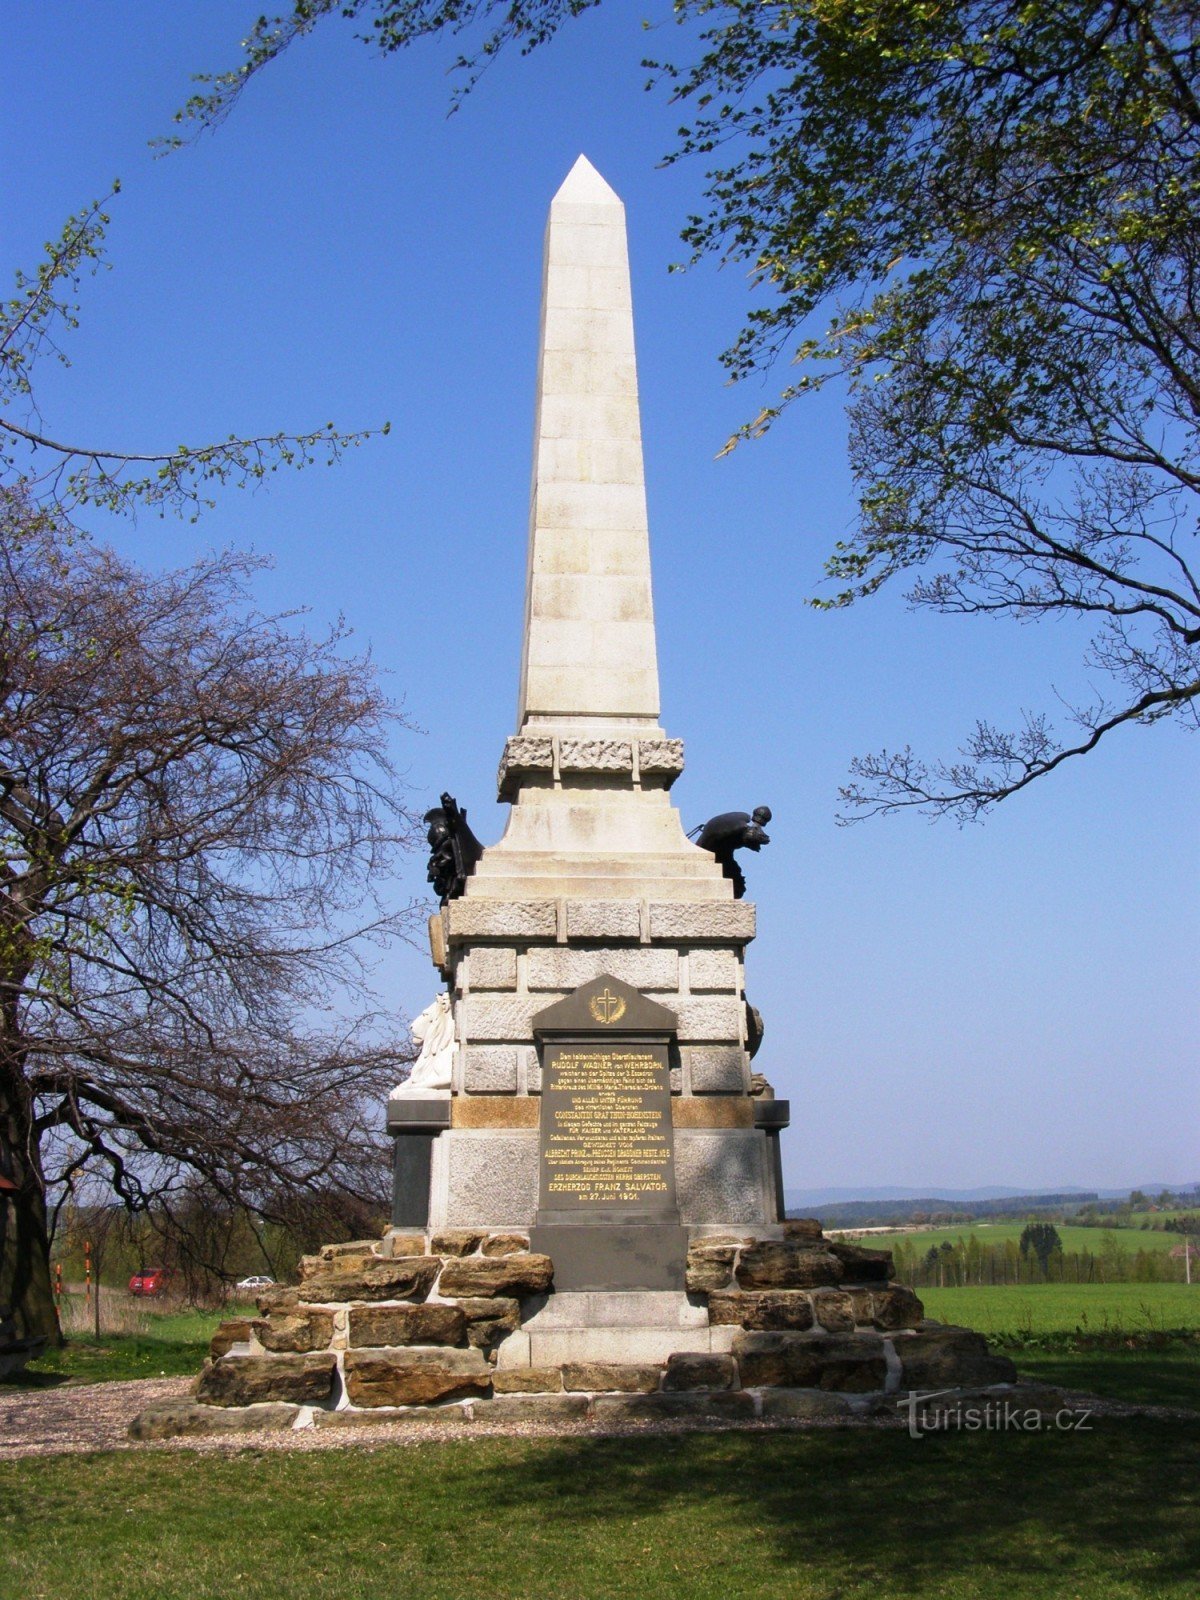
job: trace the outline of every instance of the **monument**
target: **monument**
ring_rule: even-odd
[[[826,1238],[818,1221],[784,1219],[778,1137],[789,1111],[750,1064],[763,1028],[745,993],[745,959],[756,921],[735,851],[766,846],[769,808],[722,813],[687,838],[669,792],[683,770],[683,745],[662,728],[624,207],[582,156],[553,200],[546,237],[524,631],[516,723],[499,760],[498,798],[510,808],[500,842],[482,847],[453,795],[428,812],[431,880],[442,907],[430,920],[430,955],[446,987],[413,1024],[422,1055],[386,1108],[395,1144],[394,1221],[382,1238],[328,1246],[300,1263],[299,1283],[265,1292],[257,1316],[223,1323],[191,1402],[153,1406],[133,1423],[134,1438],[266,1427],[329,1426],[436,1406],[445,1419],[677,1417],[846,1419],[894,1409],[899,1391],[932,1388],[943,1408],[970,1386],[1013,1399],[1014,1368],[969,1330],[928,1323],[913,1291],[892,1283],[891,1255]],[[1054,1407],[1058,1395],[1024,1385],[1024,1404]]]

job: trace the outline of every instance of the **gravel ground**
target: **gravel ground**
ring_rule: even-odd
[[[0,1389],[0,1459],[115,1450],[189,1450],[200,1454],[244,1450],[319,1450],[456,1440],[464,1443],[488,1434],[515,1437],[620,1436],[734,1429],[741,1431],[789,1431],[800,1428],[857,1427],[903,1427],[903,1418],[754,1423],[693,1420],[598,1425],[586,1422],[443,1422],[427,1417],[415,1422],[370,1422],[354,1429],[306,1429],[191,1437],[137,1444],[126,1436],[131,1419],[153,1401],[186,1398],[194,1379],[178,1377],[30,1390]],[[1139,1416],[1195,1423],[1199,1413],[1174,1407],[1128,1405],[1078,1394],[1064,1394],[1064,1403],[1073,1409],[1089,1409],[1094,1420]]]

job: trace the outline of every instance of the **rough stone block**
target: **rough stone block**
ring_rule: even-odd
[[[384,1234],[381,1244],[380,1255],[385,1258],[417,1256],[427,1253],[425,1237],[422,1233],[404,1232],[390,1229]]]
[[[743,1003],[738,996],[686,996],[656,995],[650,996],[674,1011],[678,1018],[678,1037],[681,1042],[694,1041],[718,1041],[739,1042],[741,1038],[743,1011]]]
[[[673,991],[678,987],[678,957],[675,951],[667,949],[640,948],[624,949],[554,947],[531,948],[527,962],[527,979],[530,990],[571,990],[603,974],[608,974],[640,990],[651,989]]]
[[[825,1334],[756,1331],[740,1333],[732,1345],[742,1384],[748,1388],[767,1387],[814,1388],[847,1392],[868,1392],[885,1388],[887,1365],[881,1337],[869,1333]]]
[[[352,1404],[363,1406],[396,1405],[426,1405],[440,1400],[488,1393],[491,1382],[491,1368],[477,1349],[385,1348],[347,1351],[344,1360],[346,1391]]]
[[[449,1424],[467,1423],[471,1420],[466,1401],[452,1401],[423,1409],[402,1409],[395,1407],[381,1407],[368,1410],[318,1411],[313,1414],[313,1425],[319,1429],[332,1429],[336,1431],[368,1431],[374,1427],[403,1424],[406,1428],[428,1426],[440,1429]]]
[[[508,1392],[476,1404],[472,1413],[475,1423],[547,1422],[582,1421],[588,1414],[589,1402],[586,1394],[544,1393],[516,1393]]]
[[[762,1415],[764,1419],[783,1419],[809,1421],[834,1421],[851,1419],[855,1414],[851,1403],[838,1394],[821,1390],[820,1389],[765,1389],[762,1395]]]
[[[627,741],[605,740],[584,740],[565,738],[560,740],[559,759],[560,771],[597,771],[619,773],[632,772],[633,760],[632,745]]]
[[[665,1391],[726,1390],[734,1386],[736,1376],[733,1359],[730,1355],[693,1352],[674,1353],[669,1357],[662,1387]]]
[[[466,1343],[467,1317],[458,1305],[425,1304],[352,1308],[348,1315],[348,1343],[350,1347],[391,1347],[409,1345],[437,1345],[458,1346]]]
[[[645,1422],[686,1418],[707,1417],[735,1420],[752,1420],[755,1414],[754,1397],[744,1392],[694,1391],[690,1392],[662,1392],[651,1394],[621,1394],[597,1395],[592,1402],[592,1414],[597,1422]]]
[[[269,1352],[304,1352],[324,1350],[329,1347],[334,1332],[334,1313],[313,1309],[298,1310],[294,1313],[255,1320],[252,1326],[260,1344]]]
[[[300,1407],[293,1403],[265,1402],[234,1409],[177,1400],[153,1402],[136,1416],[129,1427],[128,1434],[132,1440],[147,1441],[186,1436],[236,1432],[279,1431],[293,1427]]]
[[[448,902],[445,911],[448,939],[455,944],[476,939],[521,940],[542,938],[555,939],[558,909],[554,900],[522,902],[500,901],[464,896]]]
[[[924,1307],[917,1295],[909,1288],[897,1285],[868,1290],[850,1290],[855,1303],[856,1320],[886,1331],[914,1328],[924,1319]]]
[[[467,1093],[515,1093],[518,1086],[518,1065],[517,1048],[509,1045],[470,1045],[463,1048],[463,1082]]]
[[[737,957],[732,951],[726,950],[698,948],[689,954],[689,985],[692,992],[712,991],[721,992],[740,992],[740,965]]]
[[[761,1292],[730,1290],[711,1294],[709,1301],[709,1318],[713,1325],[733,1325],[752,1330],[765,1331],[779,1330],[808,1331],[813,1325],[813,1314],[810,1295],[800,1290],[781,1290]]]
[[[467,1229],[449,1229],[435,1232],[431,1239],[431,1253],[438,1256],[457,1257],[469,1255],[477,1251],[485,1236],[483,1230]]]
[[[649,910],[651,939],[657,942],[720,942],[742,944],[751,940],[755,934],[755,909],[753,903],[729,899],[729,901],[651,903]]]
[[[989,1354],[985,1337],[973,1331],[953,1325],[911,1333],[898,1333],[893,1343],[902,1366],[901,1385],[907,1389],[930,1389],[960,1386],[982,1386],[1015,1381],[1017,1375],[1015,1365],[1006,1358]]]
[[[490,1361],[498,1349],[520,1326],[519,1304],[517,1299],[502,1297],[463,1300],[459,1302],[468,1318],[467,1337],[469,1344],[483,1351]]]
[[[286,1401],[298,1404],[319,1404],[329,1399],[337,1360],[331,1352],[256,1356],[225,1356],[203,1370],[197,1382],[196,1400],[218,1406],[245,1406],[264,1401]]]
[[[885,1282],[895,1274],[891,1251],[869,1249],[838,1241],[831,1241],[825,1247],[842,1263],[844,1280],[848,1283]]]
[[[637,940],[640,936],[640,904],[634,900],[568,900],[566,910],[568,939],[597,938],[616,938]]]
[[[643,775],[666,773],[676,776],[684,769],[684,748],[682,739],[639,741],[639,766]]]
[[[544,1393],[561,1391],[563,1386],[561,1369],[557,1367],[521,1368],[497,1370],[493,1375],[493,1387],[495,1394]]]
[[[523,1233],[496,1233],[485,1238],[482,1247],[482,1254],[487,1257],[499,1257],[523,1253],[529,1251],[529,1236]]]
[[[824,1233],[819,1219],[787,1219],[782,1225],[785,1239],[797,1241],[824,1242]]]
[[[549,1003],[545,997],[533,995],[510,995],[484,992],[465,995],[458,1006],[460,1031],[470,1043],[493,1041],[520,1041],[532,1037],[532,1017]]]
[[[812,1296],[812,1308],[816,1322],[828,1333],[853,1331],[857,1322],[855,1304],[850,1294],[840,1290],[827,1289],[815,1291]]]
[[[740,1044],[686,1047],[685,1053],[689,1064],[691,1087],[694,1094],[715,1093],[734,1093],[747,1089],[749,1076],[748,1057]]]
[[[713,1131],[677,1129],[674,1137],[676,1160],[676,1187],[682,1218],[688,1224],[765,1225],[774,1207],[773,1185],[766,1171],[765,1137],[757,1130],[736,1129]]]
[[[357,1271],[313,1280],[303,1285],[304,1300],[317,1304],[358,1301],[405,1300],[421,1301],[426,1298],[439,1271],[440,1261],[435,1256],[384,1258]]]
[[[247,1341],[251,1337],[252,1324],[250,1319],[244,1318],[222,1320],[215,1331],[210,1342],[210,1357],[215,1360],[226,1354],[234,1344]]]
[[[729,1245],[713,1245],[700,1242],[690,1245],[688,1252],[686,1270],[686,1289],[692,1293],[709,1293],[727,1288],[732,1282],[734,1260],[736,1255],[736,1247]]]
[[[492,1258],[474,1257],[449,1261],[443,1270],[438,1287],[439,1294],[444,1298],[467,1297],[519,1296],[545,1293],[552,1285],[553,1265],[549,1256],[531,1253]]]
[[[739,1286],[748,1289],[790,1288],[808,1288],[840,1285],[843,1274],[842,1262],[832,1251],[785,1239],[781,1241],[764,1240],[743,1251],[738,1262],[736,1275]]]
[[[517,983],[517,971],[516,952],[513,948],[481,946],[470,950],[467,967],[468,982],[471,989],[514,990]]]
[[[563,1388],[574,1391],[599,1392],[650,1393],[658,1389],[663,1370],[658,1365],[593,1362],[572,1362],[562,1365]]]
[[[352,1266],[357,1266],[364,1260],[378,1255],[380,1241],[368,1239],[325,1244],[320,1247],[319,1256],[323,1261],[332,1262],[350,1258]]]
[[[441,1138],[448,1143],[447,1158],[449,1167],[446,1218],[450,1224],[528,1227],[535,1219],[538,1191],[538,1131],[534,1128],[527,1131],[491,1131],[455,1130]]]

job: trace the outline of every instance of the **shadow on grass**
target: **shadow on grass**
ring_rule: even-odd
[[[1011,1352],[1021,1375],[1065,1388],[1132,1403],[1182,1407],[1200,1413],[1200,1349],[1194,1347],[1165,1350],[1111,1351],[1031,1351]]]

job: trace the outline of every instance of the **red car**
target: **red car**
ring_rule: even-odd
[[[131,1277],[128,1287],[130,1293],[135,1296],[152,1297],[162,1294],[167,1287],[171,1275],[169,1269],[161,1268],[142,1269]]]

